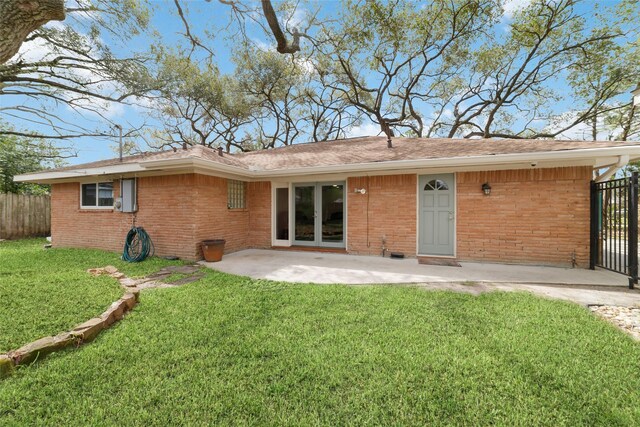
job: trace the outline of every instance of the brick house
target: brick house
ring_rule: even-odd
[[[328,142],[303,144],[256,152],[230,154],[199,146],[101,161],[18,176],[19,181],[52,184],[52,242],[55,247],[86,247],[120,251],[127,233],[133,223],[145,228],[154,242],[157,255],[172,255],[191,260],[201,258],[200,241],[207,239],[226,239],[225,253],[251,248],[308,247],[354,254],[378,255],[399,252],[408,257],[430,257],[445,260],[477,261],[587,267],[589,254],[589,187],[595,171],[609,167],[611,171],[640,156],[640,143],[527,140],[466,140],[394,138],[389,148],[385,137],[362,137]]]

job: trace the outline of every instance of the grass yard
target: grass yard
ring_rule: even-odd
[[[102,251],[69,249],[43,250],[46,239],[30,239],[26,240],[0,242],[0,352],[15,349],[29,342],[44,336],[54,335],[99,314],[123,294],[122,289],[114,279],[107,277],[94,278],[85,272],[89,268],[112,264],[128,275],[144,275],[157,270],[169,262],[156,258],[147,263],[139,264],[131,264],[120,261],[118,255]]]
[[[146,291],[132,313],[89,345],[56,354],[0,382],[0,425],[271,425],[487,425],[640,425],[640,345],[575,304],[540,299],[525,293],[494,293],[477,296],[444,292],[426,292],[412,287],[308,285],[275,283],[210,272],[202,280],[177,288]],[[116,264],[116,255],[94,251],[52,251],[40,257],[39,268],[83,270],[86,266]],[[33,283],[50,276],[26,275],[27,264],[17,258],[10,269],[3,265],[3,274]],[[47,262],[59,258],[67,261],[47,266]],[[37,251],[24,244],[34,257]]]

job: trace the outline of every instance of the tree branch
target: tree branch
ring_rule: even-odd
[[[276,40],[277,44],[277,50],[279,53],[286,54],[294,53],[300,51],[300,34],[297,29],[294,28],[293,39],[291,43],[288,41],[281,28],[276,14],[270,0],[261,0],[262,7],[264,15],[267,21],[272,33]]]

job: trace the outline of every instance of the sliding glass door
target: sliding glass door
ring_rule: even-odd
[[[294,245],[301,245],[327,247],[345,247],[345,223],[344,182],[331,183],[294,184]]]
[[[321,244],[329,246],[335,245],[344,247],[344,184],[321,184],[321,198],[320,202],[321,210],[320,220],[321,224]]]
[[[294,213],[294,226],[295,232],[294,239],[296,244],[301,244],[314,245],[316,239],[315,226],[315,221],[317,214],[315,207],[315,186],[300,186],[296,185],[294,193],[294,204],[295,208]]]

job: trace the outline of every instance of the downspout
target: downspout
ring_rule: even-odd
[[[616,174],[620,169],[629,163],[629,155],[622,155],[618,157],[618,161],[614,164],[608,167],[608,169],[601,174],[597,175],[594,181],[598,183],[606,181]],[[600,168],[594,170],[595,173]]]

